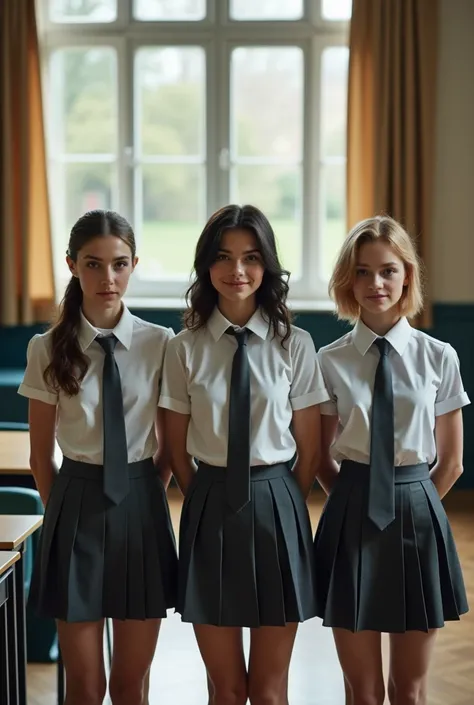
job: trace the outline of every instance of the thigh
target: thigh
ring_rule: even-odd
[[[111,673],[111,680],[127,681],[137,679],[144,679],[149,671],[154,655],[161,622],[159,619],[150,619],[146,620],[113,620],[113,649]]]
[[[220,627],[208,625],[193,625],[199,649],[207,671],[210,695],[216,690],[220,691],[221,689],[237,690],[245,684],[247,677],[244,654],[242,629],[237,627]]]
[[[103,620],[91,622],[84,622],[70,623],[58,620],[57,625],[61,654],[66,672],[68,692],[86,692],[90,694],[105,693],[106,682],[103,649],[103,636],[104,624]]]
[[[278,693],[280,703],[287,703],[287,681],[290,662],[298,626],[296,622],[282,627],[262,627],[251,630],[248,678],[250,699],[254,698],[276,697]]]
[[[426,678],[438,630],[431,630],[427,632],[411,631],[399,634],[390,634],[390,687],[401,692],[406,692],[414,690],[423,690],[426,686]]]
[[[353,633],[347,629],[334,628],[333,633],[339,661],[344,675],[346,699],[350,704],[352,698],[371,698],[376,702],[383,703],[384,693],[384,688],[382,662],[381,633],[368,630]]]

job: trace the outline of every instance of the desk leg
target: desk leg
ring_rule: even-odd
[[[65,694],[64,690],[65,680],[64,667],[61,654],[60,646],[58,646],[57,676],[57,705],[64,705]]]
[[[25,602],[24,579],[24,564],[23,560],[24,544],[18,549],[21,555],[20,559],[16,562],[14,571],[15,579],[15,599],[16,619],[18,666],[18,705],[27,705],[26,672],[27,655],[26,648],[26,619]]]
[[[8,603],[12,601],[11,586],[11,580],[5,576],[0,585],[0,703],[7,705],[11,704],[9,683],[10,679],[9,638],[8,611],[7,609]]]
[[[15,578],[15,569],[14,567],[11,574],[7,579],[7,584],[8,598],[5,606],[7,625],[8,665],[8,674],[10,699],[12,704],[19,703],[19,674],[18,651],[17,646],[18,642],[17,638]]]

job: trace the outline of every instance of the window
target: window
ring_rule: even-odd
[[[39,5],[45,66],[45,103],[56,275],[59,290],[69,277],[63,260],[69,229],[82,212],[94,208],[113,208],[127,217],[134,225],[140,261],[129,288],[130,297],[181,298],[188,283],[197,239],[209,214],[227,202],[252,203],[264,210],[274,228],[283,265],[291,271],[291,298],[311,302],[327,300],[327,283],[334,258],[345,234],[345,189],[347,76],[348,64],[347,34],[352,0],[182,0],[49,0]]]

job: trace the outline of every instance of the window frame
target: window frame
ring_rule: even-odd
[[[134,126],[134,54],[142,47],[157,46],[202,46],[205,52],[206,166],[206,210],[208,216],[224,203],[229,202],[230,179],[221,177],[227,172],[223,165],[223,150],[230,150],[231,57],[233,48],[241,46],[294,46],[302,48],[304,72],[303,96],[302,249],[301,280],[290,280],[290,299],[297,308],[310,310],[331,308],[327,292],[327,283],[314,266],[321,248],[322,194],[320,187],[321,158],[320,135],[321,56],[325,48],[333,46],[348,46],[349,21],[325,20],[322,16],[322,0],[305,0],[303,20],[247,21],[233,20],[230,16],[230,0],[207,0],[207,17],[198,21],[139,21],[132,17],[132,0],[117,0],[117,20],[110,23],[79,22],[59,24],[49,21],[47,3],[37,0],[42,58],[42,68],[45,81],[46,133],[48,164],[52,165],[53,143],[52,124],[46,112],[50,94],[49,65],[51,55],[56,49],[86,46],[111,46],[117,53],[118,86],[117,90],[118,124],[117,179],[117,202],[111,205],[134,223],[134,168],[136,164],[133,152]],[[139,279],[139,265],[129,284],[127,301],[141,307],[182,307],[186,281],[155,281]],[[57,289],[61,291],[65,280],[64,254],[57,245],[58,231],[59,212],[61,207],[54,196],[54,180],[50,179],[53,233],[53,260]]]

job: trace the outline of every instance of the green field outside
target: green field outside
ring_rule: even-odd
[[[155,222],[144,223],[138,247],[140,273],[142,278],[173,278],[177,275],[187,275],[191,270],[196,244],[202,225],[185,222]],[[275,232],[283,266],[292,273],[293,279],[297,277],[301,259],[301,243],[295,233],[295,226],[292,221],[274,220],[272,224]],[[344,224],[342,220],[328,220],[325,228],[322,258],[323,271],[329,275],[334,259],[344,236]]]

